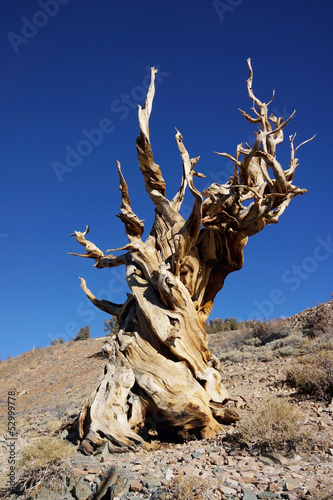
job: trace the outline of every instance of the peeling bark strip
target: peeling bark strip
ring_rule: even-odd
[[[87,252],[83,254],[71,254],[94,259],[96,268],[126,266],[126,279],[131,292],[123,305],[96,298],[81,277],[81,287],[93,304],[102,310],[118,318],[120,325],[119,335],[110,339],[103,349],[108,358],[103,377],[82,410],[75,423],[81,443],[81,449],[87,453],[95,453],[107,443],[110,451],[132,449],[142,446],[149,427],[185,434],[193,429],[202,437],[212,437],[220,427],[220,423],[229,423],[237,419],[237,412],[223,408],[230,396],[222,383],[220,362],[209,351],[204,325],[212,308],[215,296],[222,288],[227,275],[243,266],[243,249],[249,237],[262,230],[266,224],[276,223],[292,198],[307,191],[291,184],[299,161],[295,157],[294,136],[290,136],[291,152],[288,169],[284,170],[276,158],[276,148],[283,140],[283,130],[293,115],[285,121],[272,114],[268,116],[268,104],[261,102],[252,91],[253,73],[250,60],[248,60],[249,74],[247,88],[254,116],[240,111],[249,122],[258,126],[254,147],[237,145],[235,156],[225,153],[216,153],[234,161],[234,174],[225,185],[215,183],[201,193],[194,187],[193,176],[204,176],[194,170],[199,158],[191,158],[184,144],[182,135],[177,130],[176,139],[183,163],[183,173],[180,188],[170,202],[165,195],[165,184],[160,167],[154,160],[149,134],[149,123],[155,91],[155,68],[151,68],[151,81],[144,106],[139,108],[140,133],[136,143],[139,165],[144,178],[145,188],[155,206],[155,219],[148,237],[143,241],[144,224],[131,209],[128,187],[118,162],[121,198],[121,208],[118,216],[124,224],[129,243],[125,247],[107,251],[121,251],[121,255],[105,254],[86,238],[90,227],[83,232],[76,231],[72,234]],[[194,199],[192,211],[187,221],[179,214],[187,185]]]

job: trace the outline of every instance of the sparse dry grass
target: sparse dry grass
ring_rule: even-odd
[[[51,433],[51,434],[58,429],[59,429],[63,422],[59,419],[52,419],[48,421],[45,426],[47,432]]]
[[[177,476],[166,485],[164,494],[163,495],[163,500],[216,500],[226,497],[218,491],[218,486],[207,479],[189,476]]]
[[[27,445],[22,451],[22,456],[20,465],[24,467],[33,466],[40,468],[44,467],[49,464],[54,464],[60,461],[60,460],[69,458],[74,453],[74,448],[66,442],[54,437],[43,437],[37,439],[34,443]]]
[[[260,406],[237,423],[235,436],[241,442],[245,444],[252,449],[258,449],[261,451],[277,451],[287,453],[296,450],[297,446],[307,438],[307,431],[304,427],[305,420],[304,415],[297,404],[288,402],[288,400],[275,396],[262,402]]]
[[[19,462],[19,472],[14,489],[15,493],[24,493],[24,498],[29,499],[33,499],[37,497],[39,489],[43,485],[50,489],[58,483],[61,478],[66,476],[68,468],[68,460],[76,451],[74,447],[58,438],[50,437],[43,437],[35,440],[32,444],[27,445],[21,452],[21,458]]]
[[[333,496],[333,487],[329,489],[324,489],[326,490],[320,493],[316,496],[316,500],[332,500]]]

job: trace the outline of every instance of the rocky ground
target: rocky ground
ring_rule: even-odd
[[[192,485],[195,477],[199,481],[208,480],[206,491],[211,496],[194,498],[229,499],[241,498],[248,500],[271,498],[297,499],[304,498],[333,498],[332,482],[333,474],[333,461],[328,457],[323,458],[313,456],[305,459],[298,455],[291,459],[287,459],[277,454],[257,457],[250,456],[246,451],[235,450],[230,446],[221,446],[221,435],[215,439],[165,446],[153,452],[128,453],[117,456],[100,458],[76,456],[72,463],[68,486],[63,492],[50,494],[47,490],[41,491],[39,498],[62,499],[97,499],[108,498],[129,500],[173,498],[167,495],[169,483],[176,480],[184,483],[181,492],[186,486],[186,479],[189,479]],[[104,496],[109,489],[110,496]],[[332,497],[328,496],[331,490]],[[176,498],[188,498],[180,496]]]
[[[128,453],[87,457],[77,452],[69,459],[65,476],[51,492],[44,485],[38,492],[39,500],[96,500],[119,499],[130,500],[149,499],[154,500],[173,499],[240,499],[251,500],[268,498],[303,499],[333,499],[333,442],[323,443],[323,436],[329,436],[333,426],[333,403],[320,402],[300,397],[283,384],[287,367],[295,362],[295,357],[275,358],[265,363],[253,357],[243,358],[241,362],[225,361],[223,367],[224,381],[232,394],[242,396],[247,402],[240,411],[243,416],[250,412],[261,401],[275,394],[292,401],[300,407],[318,440],[318,444],[307,450],[300,449],[287,457],[275,452],[267,453],[256,451],[250,453],[249,449],[240,446],[232,437],[235,428],[224,426],[219,435],[209,440],[194,440],[181,443],[153,442],[154,449]],[[20,395],[17,401],[18,420],[21,426],[17,447],[17,454],[31,439],[48,434],[62,420],[78,409],[94,386],[104,362],[99,353],[105,338],[69,343],[30,352],[0,364],[0,372],[3,393],[15,385]],[[0,444],[2,482],[6,475],[8,454],[6,428],[2,427]],[[211,349],[219,356],[224,335],[215,334],[210,337]],[[2,405],[1,412],[4,421],[6,408]]]

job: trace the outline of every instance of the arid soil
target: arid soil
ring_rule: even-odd
[[[60,496],[54,491],[52,496],[45,488],[40,494],[39,499],[101,499],[105,498],[134,499],[168,499],[166,487],[171,483],[181,484],[185,492],[187,482],[200,481],[210,486],[210,496],[184,496],[184,498],[202,498],[223,499],[242,498],[252,500],[257,498],[322,499],[333,498],[333,442],[323,442],[333,428],[333,403],[319,401],[299,396],[284,384],[287,368],[297,360],[294,356],[278,357],[261,362],[253,352],[238,362],[226,359],[223,363],[224,382],[232,395],[238,396],[242,404],[240,410],[241,416],[245,416],[262,401],[276,394],[298,405],[304,413],[306,422],[318,437],[318,444],[305,451],[301,449],[287,457],[277,453],[253,453],[232,440],[233,427],[223,426],[220,434],[211,440],[192,440],[182,443],[168,442],[161,440],[154,442],[155,449],[132,453],[87,457],[76,453],[68,466],[70,480]],[[101,354],[101,348],[107,338],[102,338],[65,343],[27,352],[19,356],[0,363],[1,391],[0,423],[0,487],[4,486],[8,472],[8,455],[7,400],[9,391],[15,390],[18,395],[15,402],[16,448],[17,460],[23,447],[38,436],[48,435],[70,416],[77,414],[96,384],[102,372],[105,359]],[[210,347],[219,358],[223,344],[230,333],[210,335]],[[291,332],[307,317],[317,314],[312,309],[289,320]],[[231,401],[230,408],[236,404]]]

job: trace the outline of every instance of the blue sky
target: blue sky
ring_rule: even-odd
[[[133,209],[145,221],[146,235],[152,222],[153,208],[144,188],[136,157],[135,141],[138,134],[137,105],[143,103],[150,65],[159,67],[156,93],[150,125],[153,150],[167,183],[167,196],[172,198],[181,181],[181,163],[174,137],[177,126],[191,157],[201,156],[197,169],[207,175],[206,179],[195,179],[200,190],[213,182],[225,182],[230,174],[228,160],[215,155],[213,151],[234,153],[237,143],[252,140],[254,129],[241,115],[237,108],[249,111],[251,103],[246,94],[247,58],[251,56],[254,73],[254,91],[260,99],[267,102],[275,88],[276,96],[271,106],[272,111],[285,117],[296,109],[296,113],[285,132],[286,141],[278,153],[278,159],[287,167],[289,152],[288,135],[297,132],[297,144],[317,133],[316,139],[298,150],[300,163],[293,183],[310,191],[307,195],[296,197],[276,225],[269,226],[250,239],[246,248],[244,269],[229,276],[215,303],[211,317],[235,317],[239,319],[288,316],[327,300],[332,289],[333,240],[331,205],[332,167],[331,163],[332,83],[332,2],[302,2],[253,0],[140,2],[135,1],[49,0],[39,1],[3,0],[0,26],[1,95],[0,100],[0,164],[1,174],[0,193],[1,359],[17,355],[36,346],[45,347],[55,337],[72,338],[82,326],[91,325],[92,336],[101,336],[105,315],[89,303],[79,286],[79,276],[85,277],[89,288],[100,298],[122,303],[128,290],[124,280],[124,269],[96,270],[91,260],[72,257],[66,253],[82,250],[69,233],[90,226],[90,237],[103,251],[126,244],[126,238],[121,221],[113,216],[120,210],[116,160],[120,161],[129,186]],[[187,197],[183,213],[189,210],[191,199]]]

